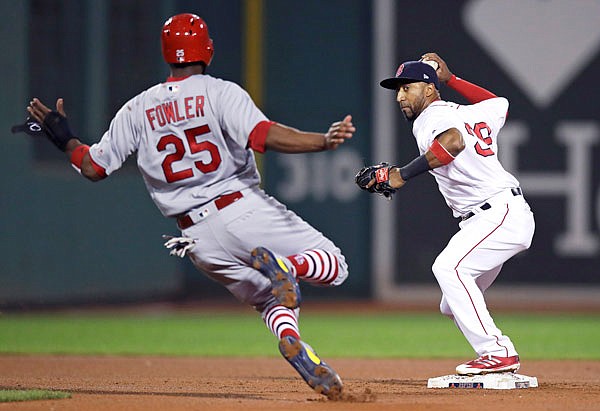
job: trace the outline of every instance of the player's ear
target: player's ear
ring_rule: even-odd
[[[431,96],[436,92],[435,85],[431,83],[426,83],[425,93],[426,97],[430,97]]]

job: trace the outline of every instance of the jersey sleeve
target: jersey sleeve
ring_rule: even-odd
[[[457,117],[452,115],[447,111],[453,109],[444,107],[442,108],[438,108],[434,111],[428,114],[427,119],[422,126],[418,133],[419,137],[418,145],[423,154],[430,147],[436,137],[442,133],[452,128],[457,128],[462,134],[462,125],[457,121]]]
[[[109,175],[120,168],[130,154],[136,151],[139,143],[139,133],[134,124],[135,106],[136,106],[135,99],[132,99],[119,110],[111,122],[109,128],[104,134],[99,142],[90,147],[89,155],[94,163],[105,171],[106,175]]]
[[[493,98],[497,97],[495,94],[479,86],[469,82],[454,75],[447,81],[446,85],[456,91],[464,97],[471,103],[473,104]]]
[[[502,128],[506,120],[507,115],[509,106],[509,103],[507,99],[503,97],[496,97],[498,98],[489,99],[484,101],[477,104],[481,109],[485,110],[488,115],[488,118],[494,123],[490,125],[497,129]]]
[[[216,111],[219,113],[219,122],[226,135],[234,140],[240,145],[244,147],[248,146],[249,139],[252,132],[259,123],[269,120],[255,104],[248,93],[238,85],[232,82],[227,82],[226,86],[223,88],[221,97],[218,101],[219,106]]]

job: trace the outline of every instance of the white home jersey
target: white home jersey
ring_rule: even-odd
[[[460,131],[465,142],[465,149],[449,164],[429,171],[434,175],[441,192],[456,218],[461,216],[474,207],[480,205],[490,198],[506,189],[519,186],[518,181],[502,167],[498,159],[497,136],[505,121],[509,102],[503,97],[489,99],[473,105],[461,105],[441,100],[433,102],[418,116],[413,125],[413,131],[420,153],[425,153],[431,145],[435,137],[453,127]]]
[[[253,151],[247,147],[250,134],[258,123],[267,119],[241,87],[234,83],[205,75],[194,75],[181,79],[173,79],[150,88],[128,101],[118,112],[100,141],[89,149],[93,161],[105,169],[107,175],[120,168],[128,156],[137,151],[137,163],[150,195],[164,216],[174,216],[206,203],[220,195],[258,185],[260,177],[257,172]]]

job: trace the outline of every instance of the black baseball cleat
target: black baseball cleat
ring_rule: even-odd
[[[329,400],[338,400],[342,399],[343,384],[340,377],[331,367],[321,360],[310,346],[297,338],[290,336],[285,336],[280,340],[279,347],[280,352],[315,392],[325,395]]]
[[[301,302],[301,297],[300,288],[291,270],[284,262],[268,249],[263,247],[257,247],[251,253],[251,259],[253,267],[260,272],[271,281],[272,287],[272,293],[281,305],[291,309],[297,308]]]

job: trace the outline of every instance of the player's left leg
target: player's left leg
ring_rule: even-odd
[[[271,293],[282,306],[292,309],[299,307],[301,300],[301,292],[292,266],[287,259],[277,256],[270,250],[264,247],[257,247],[251,251],[251,257],[252,267],[257,270],[271,282]]]
[[[498,275],[503,265],[504,264],[500,264],[500,265],[477,277],[476,276],[475,282],[480,290],[484,292],[488,289],[490,285],[494,282]],[[445,297],[442,296],[439,307],[441,313],[446,316],[453,320],[460,330],[459,324],[457,324],[451,309]]]
[[[320,232],[276,200],[266,195],[261,191],[257,191],[248,196],[248,201],[252,203],[252,225],[244,224],[236,224],[236,235],[246,243],[253,242],[251,249],[258,247],[265,248],[277,258],[281,259],[298,280],[306,281],[314,285],[327,286],[339,286],[348,278],[348,266],[340,249]]]

